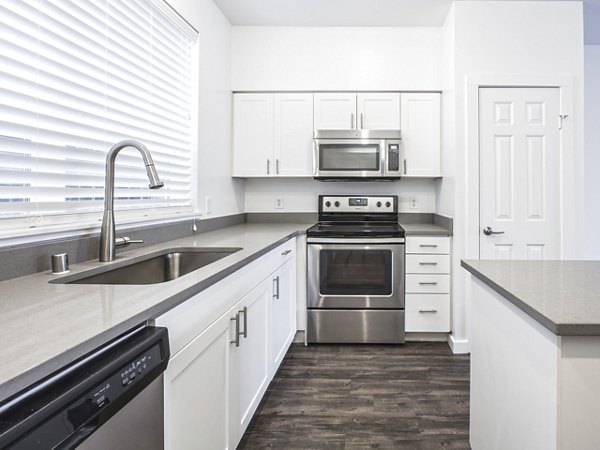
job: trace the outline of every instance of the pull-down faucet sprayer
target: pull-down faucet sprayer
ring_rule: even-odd
[[[149,184],[150,189],[160,189],[164,184],[159,178],[154,165],[152,157],[148,149],[142,144],[133,140],[125,140],[117,143],[110,149],[107,155],[105,170],[105,186],[104,211],[100,235],[100,241],[99,260],[102,262],[113,261],[115,258],[115,250],[117,246],[124,246],[134,243],[139,243],[144,242],[139,240],[132,240],[127,237],[115,238],[114,205],[114,181],[115,159],[120,150],[126,147],[134,147],[141,153],[150,183]]]

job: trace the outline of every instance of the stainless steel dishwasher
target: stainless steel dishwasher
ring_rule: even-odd
[[[0,404],[0,448],[21,449],[112,449],[162,449],[164,445],[162,374],[167,366],[170,355],[167,328],[145,326],[119,337],[17,394]]]

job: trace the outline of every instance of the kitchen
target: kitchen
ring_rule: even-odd
[[[399,2],[389,13],[368,15],[360,1],[345,19],[334,14],[340,10],[323,8],[323,19],[308,19],[300,13],[306,8],[248,7],[245,17],[235,17],[245,11],[233,2],[194,2],[181,0],[169,2],[199,33],[197,52],[198,82],[197,87],[197,153],[192,163],[197,169],[193,189],[198,214],[192,226],[201,232],[190,238],[198,245],[245,249],[201,269],[204,277],[222,277],[229,257],[240,263],[251,257],[251,247],[258,251],[260,241],[253,245],[250,234],[240,242],[219,234],[210,242],[201,237],[210,227],[239,225],[240,215],[247,214],[249,220],[270,218],[275,214],[292,225],[271,228],[273,245],[298,229],[292,224],[307,216],[306,228],[317,221],[318,195],[397,195],[399,214],[421,213],[431,221],[452,218],[449,282],[451,289],[447,330],[443,336],[454,354],[469,353],[471,290],[469,274],[459,265],[462,259],[479,259],[480,231],[478,178],[477,95],[479,86],[560,86],[563,122],[560,196],[564,205],[559,212],[560,259],[596,259],[594,232],[585,233],[584,224],[594,230],[593,196],[593,153],[584,147],[584,57],[582,2],[498,2],[476,1],[439,2],[423,11],[409,2]],[[406,177],[392,183],[323,183],[306,176],[235,176],[235,118],[233,92],[239,95],[311,94],[376,93],[405,94],[434,94],[440,96],[440,172],[427,176]],[[73,353],[75,359],[97,339],[95,332],[108,340],[139,323],[141,312],[154,308],[149,318],[164,310],[153,305],[152,291],[120,286],[94,294],[104,309],[96,331],[76,328],[73,342],[87,345],[52,349],[49,354]],[[8,238],[2,260],[3,279],[45,270],[49,280],[50,254],[69,252],[73,275],[94,267],[98,227],[79,234],[92,250],[65,243],[44,248],[43,258],[34,252],[27,263],[9,264],[19,256],[16,248],[37,241],[69,237],[67,226],[53,235],[38,225]],[[126,216],[117,214],[117,228],[126,228],[133,239],[146,239],[146,244],[159,245],[159,230],[147,231],[162,221],[146,222],[139,232]],[[161,296],[173,298],[172,308],[190,295],[199,281],[186,283],[192,275],[177,280],[178,288],[160,285]],[[87,286],[54,285],[47,295],[64,295],[68,301],[55,312],[70,318],[68,303],[76,303],[70,287],[83,294]],[[302,257],[305,236],[299,235],[289,255],[296,254],[297,298],[303,298]],[[132,310],[116,319],[111,301],[116,292],[126,294]],[[217,306],[198,298],[197,303],[205,315],[204,326],[217,319]],[[300,300],[296,313],[298,330],[305,330],[305,307]],[[7,342],[17,343],[23,336],[10,335],[11,314],[4,315]],[[190,233],[187,225],[162,233],[175,239]],[[16,299],[24,297],[4,283],[8,293]],[[129,252],[139,259],[145,250],[141,246]],[[24,361],[23,371],[36,367],[32,361]],[[264,280],[271,274],[262,272],[254,279]],[[287,259],[272,267],[274,271],[288,263]],[[171,343],[171,354],[183,346]],[[119,333],[107,325],[119,323]],[[241,312],[236,325],[247,317]],[[266,169],[267,161],[260,160],[261,169]],[[593,134],[593,126],[587,126],[585,132]],[[273,376],[274,365],[265,370]],[[234,303],[225,302],[223,312]],[[178,342],[191,342],[189,335]],[[161,168],[157,157],[156,166],[160,176]],[[230,298],[241,298],[242,290]],[[352,118],[356,127],[359,116]]]

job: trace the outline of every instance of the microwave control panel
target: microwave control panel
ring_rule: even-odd
[[[344,212],[383,213],[392,213],[396,212],[396,200],[395,196],[323,196],[321,199],[321,211],[326,212]]]

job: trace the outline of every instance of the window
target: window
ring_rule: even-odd
[[[151,152],[159,175],[166,185],[163,189],[149,190],[144,166],[137,150],[128,148],[120,152],[116,160],[115,209],[132,211],[131,216],[140,217],[153,212],[191,211],[192,207],[193,143],[193,51],[198,34],[161,0],[5,0],[0,3],[0,228],[21,223],[80,223],[82,213],[101,212],[104,198],[104,170],[106,155],[111,146],[122,139],[135,139],[145,144]]]

